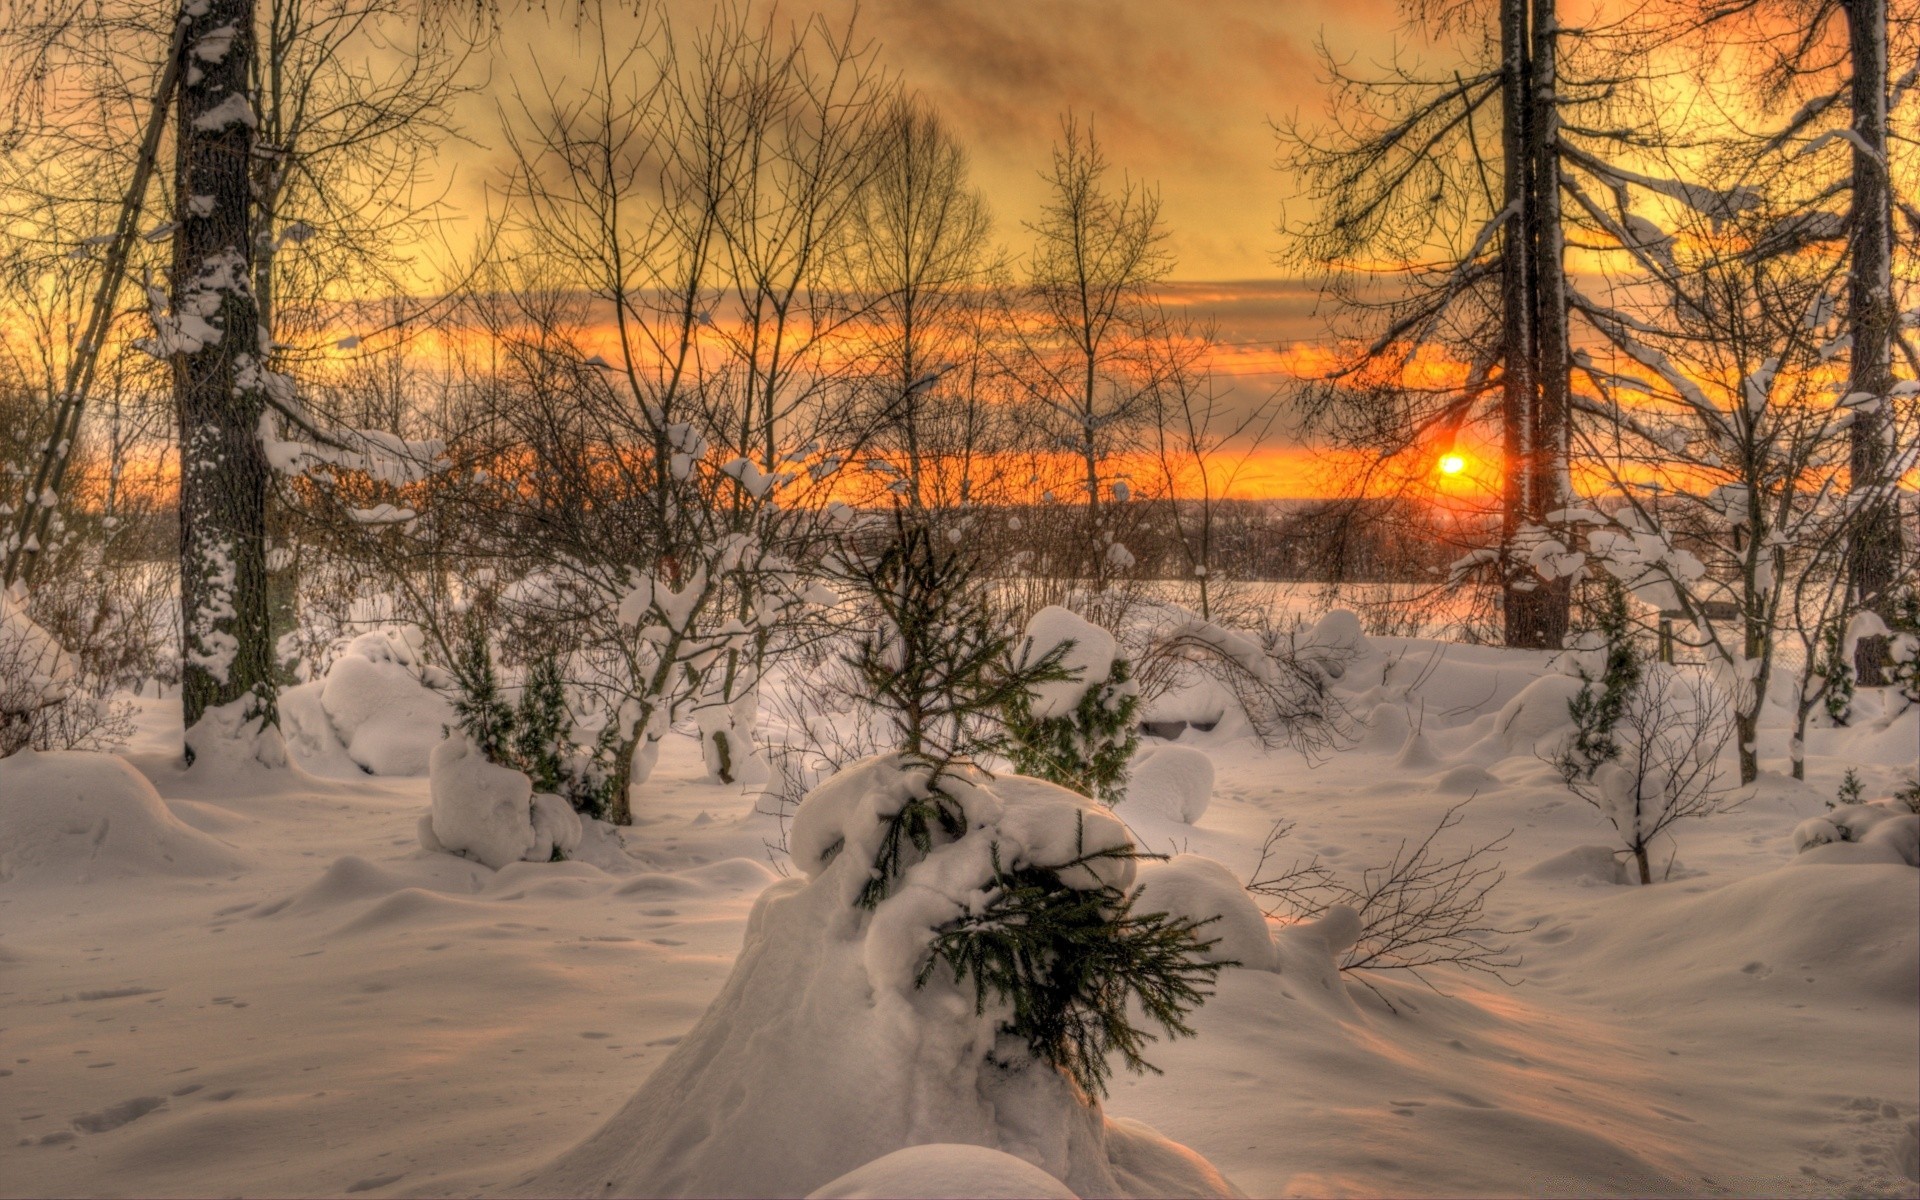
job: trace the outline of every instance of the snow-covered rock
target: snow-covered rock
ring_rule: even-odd
[[[1198,854],[1182,853],[1162,862],[1148,862],[1140,868],[1140,894],[1135,911],[1164,913],[1206,923],[1198,936],[1216,942],[1206,953],[1208,961],[1233,962],[1250,969],[1273,970],[1276,958],[1267,920],[1254,899],[1222,863]]]
[[[1177,745],[1155,745],[1143,749],[1132,760],[1129,779],[1120,807],[1130,817],[1145,814],[1184,824],[1196,823],[1208,808],[1214,784],[1214,767],[1210,755],[1196,748]]]
[[[182,822],[164,804],[148,779],[117,755],[77,751],[23,751],[0,761],[0,882],[23,880],[51,883],[90,882],[153,875],[190,876],[230,875],[247,867],[247,859],[231,846]]]
[[[1051,1176],[1081,1196],[1232,1195],[1232,1186],[1199,1156],[1134,1123],[1110,1120],[1059,1071],[1040,1063],[999,1029],[1011,1013],[999,1002],[977,1012],[973,987],[942,968],[921,976],[937,927],[986,905],[994,869],[1067,864],[1086,853],[1131,846],[1125,826],[1087,798],[1043,781],[955,766],[941,776],[938,787],[964,814],[966,834],[941,843],[897,877],[895,888],[870,911],[859,906],[888,818],[928,791],[930,770],[898,755],[863,760],[814,789],[795,812],[788,845],[800,873],[761,892],[749,919],[744,947],[717,999],[626,1105],[587,1140],[515,1187],[525,1195],[801,1195],[829,1186],[900,1194],[893,1164],[862,1177],[855,1170],[914,1145],[964,1144],[1013,1155],[1039,1170],[1022,1188]],[[1066,887],[1131,887],[1136,871],[1132,858],[1111,856],[1058,872]]]
[[[1011,1154],[981,1146],[961,1144],[929,1144],[895,1151],[849,1172],[810,1193],[807,1200],[1003,1200],[1078,1200],[1074,1192],[1045,1171]]]
[[[426,773],[429,757],[456,718],[447,699],[421,683],[418,658],[401,637],[381,630],[356,637],[331,666],[318,691],[318,702],[342,748],[359,767],[371,774],[406,776]],[[303,726],[302,734],[315,735]]]
[[[496,869],[527,858],[540,842],[534,826],[531,780],[520,772],[488,762],[474,741],[456,731],[433,750],[430,762],[431,812],[420,821],[420,836],[424,849],[462,854]],[[578,823],[576,818],[573,837],[578,842]]]
[[[1068,716],[1078,705],[1088,689],[1106,680],[1112,669],[1117,647],[1113,635],[1061,606],[1047,606],[1035,614],[1027,626],[1020,659],[1028,664],[1040,660],[1064,643],[1073,643],[1060,660],[1071,679],[1040,684],[1034,690],[1032,713],[1036,718],[1047,719]]]

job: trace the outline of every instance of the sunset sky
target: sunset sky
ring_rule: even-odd
[[[971,152],[974,180],[990,200],[1001,239],[1018,248],[1043,199],[1039,175],[1067,110],[1093,121],[1114,167],[1159,188],[1177,262],[1175,278],[1183,280],[1274,280],[1288,273],[1275,259],[1289,178],[1276,164],[1277,147],[1270,123],[1294,113],[1316,114],[1324,100],[1313,46],[1322,35],[1341,56],[1381,59],[1401,27],[1400,8],[1388,0],[924,0],[862,0],[856,26],[877,44],[883,61],[935,105]],[[550,79],[564,75],[581,45],[571,11],[558,7],[510,16],[495,49],[494,85],[468,115],[468,133],[482,147],[459,154],[470,187],[497,168],[497,103],[507,76],[534,64]],[[853,6],[843,0],[783,0],[776,12],[799,21],[816,12],[840,24]],[[712,9],[710,0],[669,0],[677,28],[698,29]]]

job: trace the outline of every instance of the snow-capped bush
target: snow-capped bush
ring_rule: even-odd
[[[1706,817],[1736,807],[1739,802],[1720,783],[1720,758],[1734,732],[1724,701],[1705,680],[1686,680],[1671,668],[1648,667],[1622,699],[1608,735],[1612,756],[1596,763],[1590,744],[1583,747],[1581,730],[1569,735],[1551,759],[1569,790],[1598,809],[1615,829],[1624,847],[1633,855],[1642,885],[1653,882],[1650,848],[1679,820]]]
[[[432,751],[430,776],[431,812],[420,820],[420,844],[429,851],[458,853],[496,869],[517,861],[547,861],[576,849],[582,834],[581,821],[564,800],[545,794],[534,796],[530,779],[521,772],[489,763],[472,740],[456,731]]]
[[[1274,965],[1274,949],[1267,919],[1251,895],[1221,862],[1203,856],[1182,853],[1162,862],[1149,862],[1141,865],[1137,905],[1143,909],[1162,911],[1202,926],[1213,942],[1205,953],[1209,961],[1232,964],[1251,969],[1270,970]]]
[[[436,677],[407,638],[396,632],[381,630],[356,636],[335,658],[322,682],[302,686],[317,688],[318,705],[345,753],[365,772],[385,776],[416,776],[428,771],[428,758],[455,717],[447,701],[422,680]]]
[[[768,888],[755,905],[734,971],[705,1015],[611,1122],[520,1188],[538,1194],[802,1195],[895,1151],[922,1144],[958,1143],[1014,1154],[1081,1195],[1221,1195],[1229,1186],[1204,1161],[1139,1126],[1109,1122],[1098,1102],[1112,1053],[1138,1069],[1150,1023],[1173,1035],[1218,970],[1188,920],[1153,913],[1133,895],[1136,856],[1125,826],[1093,801],[1050,783],[956,764],[938,770],[909,755],[867,759],[814,789],[795,815],[790,840],[799,875]]]
[[[1189,825],[1198,821],[1208,808],[1214,784],[1214,769],[1211,756],[1197,748],[1175,745],[1159,745],[1146,748],[1134,758],[1123,809],[1130,818],[1140,813],[1149,813],[1167,820]]]
[[[575,724],[558,658],[550,655],[536,660],[529,668],[516,705],[506,701],[485,632],[476,626],[456,657],[456,695],[451,707],[460,728],[476,745],[489,762],[525,773],[537,791],[564,798],[576,813],[602,819],[614,808],[619,721],[608,720],[590,747],[575,741]]]
[[[1113,635],[1060,606],[1047,606],[1029,620],[1017,661],[1024,668],[1056,658],[1068,678],[1045,680],[1013,696],[1002,710],[1007,736],[1007,754],[1017,771],[1059,784],[1112,805],[1125,795],[1128,762],[1138,745],[1137,712],[1139,701],[1126,657],[1119,655]]]
[[[1909,811],[1905,805],[1891,798],[1857,804],[1841,804],[1821,816],[1802,821],[1793,831],[1792,840],[1796,854],[1804,854],[1824,845],[1849,844],[1878,848],[1877,852],[1858,857],[1858,861],[1901,861],[1920,868],[1920,814]]]
[[[82,690],[74,661],[56,639],[29,615],[27,590],[17,583],[0,591],[0,759],[23,750],[110,749],[123,743],[131,728],[127,709]]]

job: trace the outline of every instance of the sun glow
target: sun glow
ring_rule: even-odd
[[[1464,457],[1454,453],[1449,453],[1440,457],[1438,461],[1438,469],[1443,475],[1452,476],[1457,476],[1464,471],[1466,464]]]

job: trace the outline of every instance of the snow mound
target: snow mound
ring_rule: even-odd
[[[1347,663],[1370,652],[1371,644],[1364,634],[1361,621],[1357,614],[1348,609],[1333,609],[1323,616],[1296,641],[1297,652],[1301,658],[1316,663],[1330,678],[1339,679],[1344,673]]]
[[[0,761],[0,881],[86,882],[152,875],[203,876],[231,874],[246,868],[247,860],[234,848],[182,822],[166,807],[148,779],[116,755],[80,751],[21,752]]]
[[[1576,676],[1553,674],[1537,678],[1492,716],[1487,730],[1466,752],[1483,763],[1497,761],[1516,754],[1531,755],[1552,754],[1572,728],[1569,705],[1585,685]]]
[[[1522,877],[1546,881],[1568,883],[1580,886],[1611,886],[1629,883],[1625,862],[1620,851],[1606,845],[1591,844],[1579,846],[1534,865],[1522,872]]]
[[[1142,749],[1132,761],[1129,781],[1121,803],[1128,815],[1149,814],[1183,824],[1196,823],[1209,807],[1215,779],[1214,765],[1209,755],[1199,749],[1177,745],[1157,745]]]
[[[547,794],[533,795],[531,781],[523,773],[488,762],[475,744],[463,734],[454,733],[433,750],[430,765],[431,812],[419,821],[421,847],[429,851],[460,854],[497,869],[518,861],[544,862],[577,849],[583,834],[582,820],[563,799]]]
[[[985,1147],[960,1144],[930,1144],[895,1151],[849,1172],[809,1194],[808,1200],[965,1200],[970,1197],[992,1200],[1078,1200],[1074,1192],[1047,1173],[1017,1157]]]
[[[1794,829],[1792,838],[1796,855],[1819,851],[1814,861],[1837,861],[1902,863],[1920,868],[1920,816],[1888,799],[1837,807],[1825,815],[1804,820]],[[1827,850],[1823,847],[1853,845],[1853,850]]]
[[[1020,660],[1027,663],[1038,661],[1064,643],[1072,642],[1060,663],[1072,678],[1037,685],[1030,709],[1035,718],[1046,719],[1070,716],[1088,689],[1108,679],[1116,653],[1116,642],[1111,633],[1060,606],[1047,606],[1034,615],[1027,626]]]
[[[1904,865],[1868,865],[1849,870],[1807,869],[1791,865],[1708,890],[1692,891],[1672,886],[1632,888],[1602,901],[1598,915],[1610,933],[1587,948],[1585,968],[1591,977],[1652,1008],[1714,1003],[1731,988],[1772,990],[1818,1009],[1873,1000],[1911,1010],[1920,973],[1920,926],[1913,921],[1914,873]]]
[[[964,813],[965,834],[936,845],[899,875],[893,890],[870,911],[855,903],[872,872],[885,821],[930,787],[930,768],[893,754],[857,763],[814,789],[796,810],[788,844],[800,873],[760,892],[748,920],[743,949],[716,1000],[619,1113],[582,1143],[515,1187],[521,1194],[621,1196],[804,1195],[909,1146],[963,1144],[1011,1154],[1082,1195],[1228,1195],[1232,1187],[1204,1160],[1141,1126],[1110,1120],[1060,1072],[1037,1062],[998,1029],[1009,1014],[1001,1004],[976,1012],[973,987],[940,970],[918,979],[936,928],[982,904],[996,854],[1006,870],[1026,865],[1062,867],[1085,852],[1132,845],[1123,824],[1088,799],[1043,781],[952,766],[939,779],[940,792]],[[1135,862],[1118,856],[1057,871],[1068,887],[1132,886]],[[848,1186],[892,1191],[903,1184],[889,1166],[881,1183],[863,1175]]]
[[[1217,941],[1206,953],[1208,961],[1233,962],[1250,969],[1271,970],[1275,967],[1275,953],[1266,918],[1249,893],[1221,862],[1196,854],[1178,854],[1164,862],[1144,864],[1140,870],[1139,912],[1158,911],[1207,923],[1199,932],[1202,938]]]
[[[318,702],[344,751],[360,768],[373,775],[414,776],[428,772],[430,756],[447,728],[455,724],[455,715],[445,698],[422,684],[416,655],[401,637],[381,630],[356,637],[330,667],[318,694]]]

